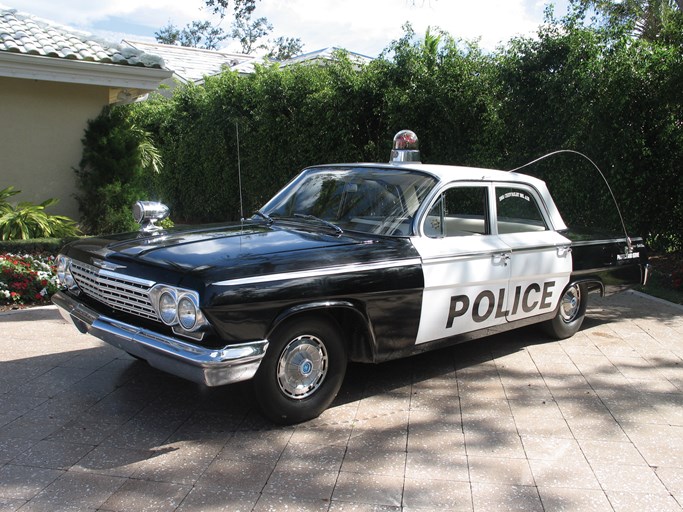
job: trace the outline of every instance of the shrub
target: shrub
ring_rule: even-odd
[[[78,228],[75,222],[67,217],[48,214],[45,209],[57,203],[58,199],[49,199],[38,205],[27,202],[22,202],[15,206],[8,202],[7,198],[20,193],[12,187],[0,190],[0,239],[5,240],[29,239],[35,238],[76,236],[79,232]]]
[[[138,200],[151,199],[156,188],[156,176],[161,170],[161,157],[149,132],[145,131],[134,124],[124,107],[106,107],[98,117],[90,121],[83,140],[84,149],[82,159],[76,172],[81,192],[77,197],[83,222],[86,232],[94,234],[134,230],[137,226],[130,213],[132,205]]]

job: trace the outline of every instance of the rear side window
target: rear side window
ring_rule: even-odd
[[[515,233],[547,230],[548,227],[535,198],[528,190],[522,188],[502,187],[496,187],[497,228],[499,234]]]

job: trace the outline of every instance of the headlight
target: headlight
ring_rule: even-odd
[[[186,295],[181,298],[178,302],[178,319],[179,323],[184,330],[191,331],[195,327],[197,320],[197,309],[193,301]]]
[[[161,320],[167,325],[172,325],[176,324],[177,314],[175,295],[168,291],[164,291],[159,297],[159,303],[158,310]]]
[[[60,253],[57,258],[57,276],[60,286],[66,286],[65,278],[69,262],[68,258]]]
[[[196,291],[177,288],[166,285],[155,285],[150,292],[150,297],[160,319],[166,325],[173,327],[174,332],[179,330],[181,334],[189,335],[189,333],[200,330],[204,326],[208,325],[208,323],[199,307],[199,297]]]
[[[71,273],[70,267],[71,263],[71,259],[61,254],[57,258],[57,273],[58,283],[60,287],[68,289],[72,291],[76,291],[77,285]]]

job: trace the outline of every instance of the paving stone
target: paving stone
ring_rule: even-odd
[[[529,486],[534,485],[534,479],[531,472],[528,461],[524,458],[518,459],[498,457],[490,457],[468,456],[471,483],[486,483],[507,485],[514,486]]]
[[[655,494],[645,494],[629,492],[618,492],[608,491],[607,496],[615,512],[641,512],[645,511],[668,512],[680,511],[681,507],[673,497],[669,495]]]
[[[330,471],[318,471],[320,470],[309,471],[305,468],[295,468],[287,467],[283,469],[276,468],[270,476],[266,485],[262,492],[265,494],[274,494],[288,496],[296,498],[314,500],[330,500],[337,480],[339,473]],[[374,475],[363,475],[364,478],[368,480],[382,477]]]
[[[125,479],[100,475],[70,472],[66,472],[32,499],[28,506],[31,511],[42,512],[52,512],[56,510],[65,511],[78,511],[98,508],[119,488],[125,483]]]
[[[580,440],[579,444],[587,460],[592,464],[615,464],[638,465],[647,465],[645,460],[635,446],[630,442],[616,442],[589,440]]]
[[[591,489],[597,490],[601,488],[599,483],[595,476],[591,467],[583,458],[577,459],[564,459],[555,461],[541,460],[530,460],[529,463],[536,483],[541,487]]]
[[[403,477],[397,477],[382,475],[370,475],[342,472],[339,473],[333,495],[333,500],[365,503],[375,505],[382,505],[400,507],[402,501],[404,481]]]
[[[501,485],[481,483],[472,483],[472,493],[474,509],[475,512],[508,511],[531,512],[543,512],[544,509],[536,487],[530,486],[506,485]]]
[[[5,499],[30,500],[45,488],[62,475],[63,472],[57,470],[15,465],[5,465],[0,468],[0,497]]]
[[[129,479],[110,496],[102,506],[104,510],[115,512],[127,512],[131,511],[142,512],[149,511],[176,510],[193,487],[180,485]]]
[[[12,463],[15,464],[36,467],[56,469],[68,469],[75,464],[88,453],[94,449],[93,445],[78,444],[65,442],[44,440],[37,443],[13,459]]]
[[[612,510],[611,504],[603,490],[592,490],[561,487],[551,487],[539,486],[539,492],[543,506],[546,511],[564,512],[571,512],[575,511],[584,512],[602,512]]]
[[[406,472],[406,451],[388,451],[380,449],[357,448],[355,449],[349,448],[346,452],[340,471],[356,473],[386,475],[403,477]]]
[[[261,492],[265,486],[272,473],[274,468],[271,464],[265,464],[257,462],[226,460],[219,460],[217,459],[210,464],[206,470],[200,477],[197,482],[197,486],[225,488],[243,492]]]
[[[632,466],[624,464],[615,465],[595,464],[591,465],[602,488],[607,491],[614,491],[647,494],[659,494],[668,495],[669,492],[657,476],[654,469],[644,465]]]
[[[199,484],[194,486],[190,492],[185,498],[177,509],[177,512],[222,512],[226,511],[237,512],[251,512],[262,494],[255,492],[245,492],[226,488],[220,485],[213,484],[209,485],[203,485]]]
[[[293,512],[327,512],[330,504],[328,500],[310,500],[298,498],[290,496],[273,495],[263,494],[259,499],[252,512],[278,512],[282,511]]]
[[[430,510],[442,509],[472,511],[472,495],[469,482],[463,482],[434,479],[420,479],[416,480],[407,478],[404,485],[403,501],[403,505],[406,509],[411,510],[425,509]]]

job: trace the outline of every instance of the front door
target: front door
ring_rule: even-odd
[[[418,344],[491,327],[506,322],[507,292],[509,284],[511,251],[508,245],[497,235],[491,232],[490,184],[483,183],[457,183],[445,190],[431,207],[421,226],[423,236],[414,238],[414,244],[422,258],[425,283],[421,316],[416,343]]]

